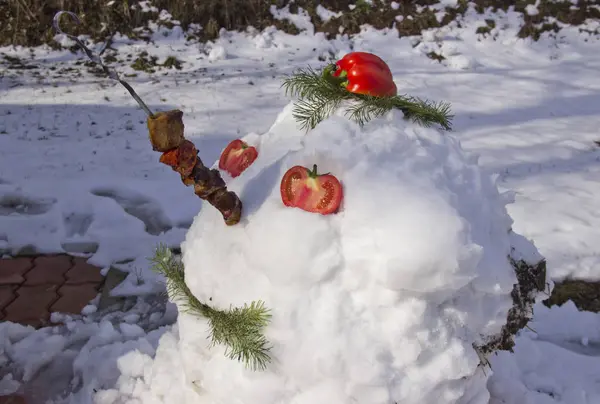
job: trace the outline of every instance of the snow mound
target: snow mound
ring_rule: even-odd
[[[132,377],[139,376],[139,369],[148,363],[152,364],[152,357],[158,357],[163,349],[156,351],[160,339],[163,347],[172,333],[171,328],[177,316],[177,309],[174,304],[165,304],[164,300],[145,297],[129,298],[121,307],[117,306],[85,314],[81,316],[53,313],[52,320],[57,326],[36,329],[9,322],[0,322],[0,397],[14,393],[24,397],[28,404],[117,404],[119,399],[134,391],[129,385],[138,381]],[[116,385],[120,386],[122,393],[111,388]]]
[[[263,299],[274,315],[265,333],[272,346],[272,362],[264,372],[255,372],[226,357],[224,346],[210,347],[207,321],[183,314],[179,317],[180,347],[187,382],[194,386],[194,403],[293,404],[401,403],[406,404],[487,403],[486,374],[477,365],[481,362],[472,344],[485,342],[483,337],[499,333],[512,304],[510,293],[517,280],[511,262],[511,221],[505,206],[510,199],[500,194],[491,178],[481,172],[474,157],[466,156],[457,140],[450,135],[411,124],[397,111],[360,127],[339,113],[307,133],[300,130],[292,115],[291,103],[283,111],[265,135],[249,135],[245,140],[259,149],[259,158],[245,173],[227,183],[244,201],[245,217],[238,226],[226,227],[216,209],[203,209],[195,220],[183,245],[186,283],[198,298],[223,309]],[[344,201],[339,214],[324,216],[283,206],[278,185],[286,170],[296,165],[310,166],[317,164],[321,173],[332,172],[344,186]]]

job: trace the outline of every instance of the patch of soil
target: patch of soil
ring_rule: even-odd
[[[548,299],[544,300],[543,304],[548,307],[555,305],[560,306],[570,300],[571,300],[580,311],[587,311],[596,313],[600,312],[600,281],[596,282],[568,279],[556,283],[551,295]]]
[[[128,0],[107,3],[102,0],[22,0],[16,1],[0,2],[0,46],[12,45],[37,46],[45,44],[55,47],[61,46],[53,40],[52,19],[55,13],[61,9],[72,11],[81,17],[82,25],[75,25],[65,17],[64,29],[70,33],[90,35],[93,41],[104,41],[118,32],[133,39],[150,40],[149,22],[157,21],[159,25],[170,28],[180,24],[190,39],[205,41],[217,38],[221,29],[244,31],[250,26],[260,30],[272,25],[291,34],[297,34],[301,30],[289,21],[276,19],[271,12],[271,6],[279,9],[287,7],[291,13],[298,13],[300,8],[308,14],[316,30],[332,37],[340,33],[352,35],[360,31],[361,25],[368,24],[378,29],[396,27],[399,36],[417,36],[424,30],[444,26],[461,18],[470,7],[482,14],[488,10],[507,10],[511,8],[523,14],[523,24],[518,35],[536,40],[546,31],[558,32],[560,28],[558,22],[580,27],[587,19],[600,19],[600,0],[578,0],[576,4],[569,0],[541,0],[537,6],[537,14],[529,15],[526,11],[527,6],[535,4],[536,0],[459,0],[454,7],[445,6],[445,16],[438,21],[433,5],[439,4],[439,0],[401,0],[393,2],[378,0],[253,0],[154,0],[149,8],[146,1]],[[318,10],[319,6],[342,14],[327,21],[321,20]],[[477,28],[478,33],[484,35],[494,28],[495,23],[488,19],[485,26]],[[172,17],[159,19],[160,10],[165,10]]]

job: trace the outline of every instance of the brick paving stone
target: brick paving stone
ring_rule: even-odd
[[[55,256],[42,256],[34,258],[34,267],[28,272],[24,276],[26,280],[24,284],[33,286],[38,285],[62,285],[65,281],[65,275],[72,266],[72,262],[71,257],[64,255],[57,255]]]
[[[87,283],[88,284],[72,285],[63,285],[59,290],[60,298],[50,308],[51,312],[58,312],[65,313],[80,314],[82,310],[90,301],[98,295],[97,284]]]
[[[17,298],[4,309],[5,315],[5,321],[10,321],[22,324],[30,325],[38,327],[48,322],[50,314],[48,309],[59,297],[57,293],[58,286],[54,285],[42,285],[38,286],[21,286],[16,292]]]
[[[104,278],[101,273],[99,268],[88,263],[86,259],[78,257],[74,257],[74,265],[66,274],[67,279],[66,284],[71,285],[89,283],[94,283],[98,284],[103,282]]]
[[[16,298],[15,289],[15,287],[13,286],[4,285],[0,285],[0,312],[11,302]]]
[[[21,396],[14,395],[10,395],[8,396],[0,396],[0,404],[27,404],[26,400]]]
[[[23,258],[4,259],[0,259],[0,285],[16,284],[20,284],[24,282],[23,274],[33,267],[33,263],[31,258],[21,257]]]

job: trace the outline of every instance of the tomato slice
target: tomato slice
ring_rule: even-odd
[[[343,190],[341,184],[337,178],[330,174],[318,175],[317,168],[315,164],[312,171],[302,166],[295,166],[289,169],[282,178],[280,189],[282,200],[285,206],[292,207],[296,207],[309,212],[318,213],[325,215],[337,212],[341,203],[343,196]]]
[[[247,144],[240,139],[236,139],[229,143],[222,153],[219,160],[219,169],[227,172],[234,178],[238,176],[250,166],[255,161],[258,156],[258,152],[256,148]]]

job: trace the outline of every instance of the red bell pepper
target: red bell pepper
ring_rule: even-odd
[[[382,59],[373,54],[365,52],[353,52],[346,55],[335,63],[335,71],[330,71],[333,78],[348,79],[340,82],[349,92],[360,94],[367,94],[373,96],[393,96],[397,95],[397,88],[393,80],[393,76],[389,67]]]

